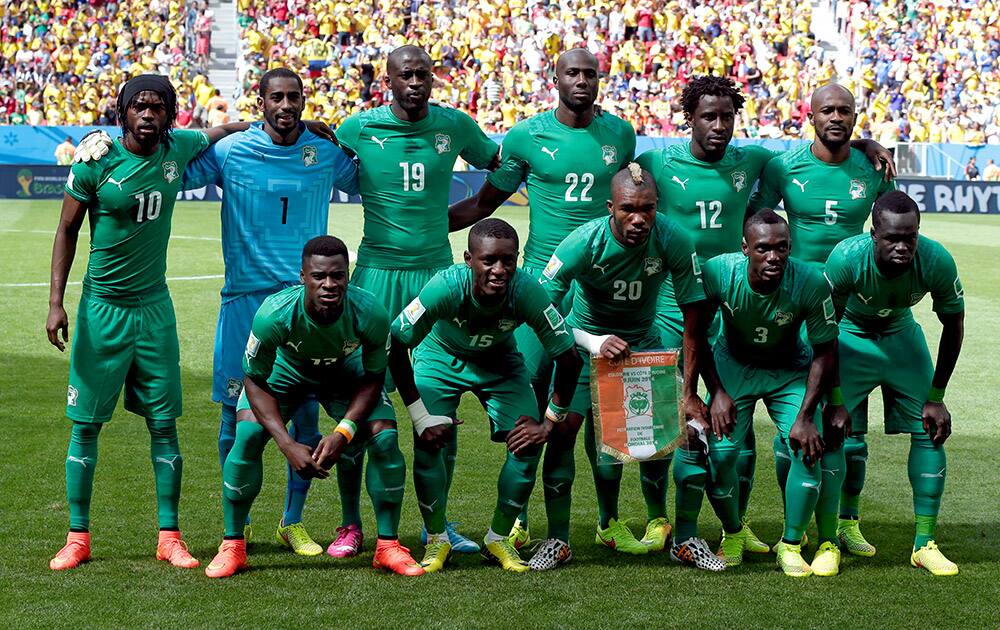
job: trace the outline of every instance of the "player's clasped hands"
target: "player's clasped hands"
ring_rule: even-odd
[[[508,434],[506,442],[508,450],[515,455],[521,454],[525,450],[535,446],[540,446],[547,442],[552,430],[552,423],[545,421],[540,423],[529,417],[522,416],[517,421],[514,428]]]
[[[291,467],[298,475],[304,479],[314,479],[312,478],[324,479],[329,476],[328,470],[321,465],[320,460],[314,458],[314,451],[307,445],[292,441],[280,449]],[[321,440],[321,447],[323,443]]]

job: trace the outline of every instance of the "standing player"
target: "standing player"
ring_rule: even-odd
[[[789,576],[836,575],[840,555],[830,541],[821,546],[811,569],[801,556],[801,538],[815,509],[822,541],[836,536],[836,493],[825,505],[817,506],[828,461],[842,459],[843,430],[837,423],[847,421],[844,406],[827,405],[830,423],[825,433],[828,455],[824,455],[819,403],[835,381],[837,325],[830,291],[818,269],[789,257],[791,246],[788,224],[772,210],[765,209],[749,217],[744,228],[743,253],[722,254],[705,263],[702,278],[706,297],[713,306],[722,307],[723,329],[714,346],[714,358],[702,360],[702,371],[711,396],[711,416],[713,435],[709,435],[709,456],[712,466],[710,498],[722,522],[724,532],[719,555],[731,566],[740,564],[746,546],[735,491],[738,484],[737,461],[744,437],[750,429],[757,400],[763,400],[781,438],[789,443],[795,455],[785,489],[785,523],[783,537],[776,547],[778,566]],[[807,332],[809,346],[800,337],[803,322]],[[682,554],[674,554],[675,559],[690,561]]]
[[[264,299],[279,290],[298,283],[301,244],[313,237],[327,232],[330,194],[333,187],[350,194],[357,194],[357,166],[336,145],[311,132],[300,120],[304,104],[301,78],[285,67],[267,71],[260,79],[257,104],[264,116],[263,123],[253,123],[246,132],[235,134],[214,145],[187,168],[184,174],[184,187],[189,189],[211,184],[223,187],[222,216],[222,247],[226,275],[217,327],[214,357],[213,400],[222,403],[219,443],[220,469],[233,443],[236,429],[236,404],[243,387],[242,355],[253,318]],[[299,477],[289,466],[285,510],[275,536],[280,544],[291,547],[297,554],[311,556],[322,553],[322,548],[312,540],[301,522],[303,508],[310,481]],[[318,428],[318,406],[313,400],[303,403],[292,418],[292,437],[314,448],[321,437]],[[335,541],[327,551],[336,558],[346,553]]]
[[[430,56],[417,46],[406,45],[389,53],[384,81],[394,97],[390,105],[364,111],[347,118],[336,132],[341,146],[358,159],[361,197],[364,211],[364,231],[352,282],[380,297],[393,318],[409,303],[436,272],[454,262],[448,235],[447,207],[454,164],[459,156],[477,168],[493,167],[500,147],[486,137],[471,117],[459,111],[428,105],[433,78]],[[360,496],[362,452],[358,452],[353,460],[342,460],[337,471],[343,505],[343,544],[361,546]],[[478,552],[479,546],[448,527],[455,552]],[[453,432],[448,442],[447,467],[450,486],[457,443]]]
[[[839,314],[843,314],[839,343],[842,394],[848,410],[861,404],[874,388],[881,386],[885,403],[885,430],[887,434],[909,433],[911,441],[908,468],[913,497],[916,527],[911,563],[936,575],[956,575],[959,568],[939,551],[933,538],[946,475],[946,458],[943,445],[951,433],[951,416],[942,399],[960,354],[964,331],[964,302],[963,291],[954,260],[940,243],[919,235],[920,214],[916,203],[903,192],[891,192],[879,198],[873,207],[871,233],[848,238],[835,247],[826,264],[826,273]],[[933,308],[943,326],[935,368],[923,332],[912,316],[911,308],[928,293],[932,296]],[[852,414],[853,431],[863,436],[867,430],[866,417]]]
[[[392,324],[391,369],[404,402],[413,413],[416,461],[424,460],[419,476],[415,470],[415,486],[428,537],[423,566],[428,573],[442,569],[452,549],[445,530],[445,510],[448,498],[444,447],[463,392],[473,392],[487,409],[493,442],[506,442],[507,456],[498,481],[498,498],[491,525],[484,539],[483,556],[510,571],[521,572],[529,570],[507,538],[510,529],[533,488],[541,448],[556,423],[564,421],[582,363],[564,321],[536,279],[517,268],[518,238],[513,228],[502,220],[490,218],[477,223],[470,232],[464,262],[437,273]],[[514,345],[514,330],[524,322],[536,332],[556,364],[554,393],[540,422],[524,361]],[[407,352],[414,347],[412,367]]]
[[[159,532],[157,558],[188,569],[199,564],[188,552],[178,529],[178,508],[182,467],[175,422],[181,414],[181,388],[176,320],[165,278],[167,249],[173,209],[185,166],[210,144],[228,133],[247,128],[239,123],[202,131],[171,131],[176,115],[176,93],[166,76],[142,74],[126,82],[117,98],[117,111],[123,133],[103,159],[74,165],[67,181],[60,220],[53,247],[49,313],[45,328],[50,342],[62,352],[68,339],[69,323],[63,304],[66,284],[84,217],[90,216],[91,250],[77,317],[79,329],[72,345],[66,414],[73,423],[66,462],[67,498],[71,515],[67,543],[49,563],[54,570],[73,568],[90,559],[89,511],[98,454],[97,439],[103,424],[110,420],[124,385],[126,409],[144,417],[151,436],[151,452],[157,495]]]
[[[374,505],[379,535],[373,565],[405,575],[422,575],[424,571],[398,542],[398,526],[405,484],[405,463],[399,449],[394,412],[383,392],[389,325],[387,313],[373,294],[348,284],[348,251],[341,240],[331,236],[319,236],[307,242],[302,252],[301,286],[289,287],[267,298],[255,316],[244,355],[244,390],[238,402],[236,440],[225,462],[223,474],[224,539],[206,574],[212,578],[228,577],[246,567],[246,548],[243,530],[246,516],[262,485],[263,450],[272,437],[292,467],[301,478],[324,478],[356,435],[369,451],[368,488]],[[315,396],[332,418],[342,418],[334,430],[313,449],[292,439],[284,427],[297,406],[310,395]]]
[[[530,208],[529,233],[524,253],[523,270],[537,279],[557,246],[576,228],[590,220],[606,216],[612,177],[633,159],[636,143],[635,132],[627,121],[595,108],[599,87],[598,60],[584,48],[575,48],[560,55],[556,65],[556,86],[560,95],[557,109],[538,114],[514,126],[504,138],[501,166],[491,174],[476,195],[452,205],[449,210],[451,231],[461,229],[492,213],[525,182]],[[548,401],[552,362],[531,327],[522,325],[515,333],[516,346],[525,358],[540,413]],[[543,467],[543,484],[546,504],[552,511],[569,515],[569,487],[545,476],[561,465],[555,456],[546,455]],[[512,531],[512,538],[519,547],[528,541],[526,509]],[[569,533],[550,519],[550,535],[544,545],[551,546]],[[654,527],[656,539],[669,535],[669,526],[665,520]],[[568,299],[560,308],[566,312],[570,306]],[[663,485],[662,480],[652,478],[649,483]]]
[[[693,246],[685,233],[665,217],[657,214],[657,189],[650,174],[631,162],[627,169],[613,176],[608,218],[593,219],[576,229],[556,248],[540,279],[555,304],[561,302],[576,282],[571,309],[567,321],[573,328],[577,344],[590,355],[619,359],[634,350],[656,349],[662,345],[654,322],[657,296],[666,275],[671,274],[685,315],[684,356],[685,385],[684,404],[686,415],[703,418],[706,410],[697,395],[697,340],[702,337],[703,295]],[[596,542],[625,553],[644,554],[658,547],[640,542],[619,518],[618,503],[622,473],[621,465],[598,465],[591,404],[589,362],[585,360],[566,422],[559,426],[560,438],[549,443],[547,456],[560,464],[548,473],[552,483],[565,484],[568,497],[575,472],[573,449],[576,433],[586,419],[585,446],[592,465],[600,513]],[[568,560],[568,499],[563,513],[547,503],[551,545]],[[666,522],[666,484],[642,484],[647,507],[647,533],[656,522]],[[666,480],[670,459],[640,463],[641,477]],[[661,550],[666,543],[663,538],[655,542]],[[554,562],[543,568],[552,568],[562,562]]]
[[[816,141],[776,157],[766,167],[758,190],[751,199],[748,211],[776,207],[781,200],[787,214],[796,257],[822,267],[835,245],[844,239],[861,233],[875,201],[882,193],[895,188],[865,157],[862,152],[851,147],[850,140],[856,119],[856,101],[849,90],[837,84],[828,84],[816,90],[812,96],[809,119],[815,130]],[[851,554],[873,556],[876,550],[863,536],[859,527],[859,497],[864,481],[868,450],[863,434],[849,436],[845,446],[846,463],[838,537]],[[787,447],[776,436],[774,444],[775,459],[781,488],[790,462]],[[865,415],[868,407],[862,404],[855,412]]]

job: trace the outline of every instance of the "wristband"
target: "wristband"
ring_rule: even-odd
[[[594,335],[582,330],[574,328],[572,331],[575,343],[579,346],[586,350],[592,355],[599,355],[604,341],[608,339],[611,335]]]
[[[348,443],[352,440],[357,431],[357,425],[351,420],[344,417],[337,426],[334,431],[344,436]]]
[[[544,414],[544,418],[556,424],[563,422],[566,418],[570,408],[566,405],[565,407],[556,405],[553,401],[550,401]]]
[[[452,419],[441,416],[434,416],[430,415],[421,399],[419,397],[414,403],[407,405],[407,409],[412,421],[414,430],[419,436],[429,427],[452,423]]]
[[[838,406],[844,406],[844,401],[841,388],[840,386],[834,386],[830,391],[828,398],[831,405]]]
[[[927,401],[933,403],[943,403],[943,399],[945,394],[945,388],[940,388],[932,386],[928,395]]]

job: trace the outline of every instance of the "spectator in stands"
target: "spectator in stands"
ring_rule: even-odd
[[[64,141],[57,146],[54,153],[54,156],[58,165],[71,165],[75,148],[72,138],[67,136]]]
[[[968,181],[975,181],[979,180],[980,174],[978,169],[976,165],[976,157],[971,157],[969,161],[966,165],[964,169],[965,176]]]

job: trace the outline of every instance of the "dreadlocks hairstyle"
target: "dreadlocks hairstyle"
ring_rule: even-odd
[[[681,99],[683,112],[688,119],[692,117],[702,96],[714,96],[731,98],[736,113],[741,110],[745,102],[745,98],[732,79],[713,75],[700,75],[691,79],[683,89]]]
[[[116,105],[116,114],[124,135],[128,134],[127,123],[127,109],[133,105],[136,98],[141,92],[148,91],[156,92],[163,100],[167,114],[167,121],[161,132],[160,142],[166,145],[169,141],[169,133],[175,124],[177,113],[177,102],[176,91],[166,76],[153,74],[144,74],[135,77],[126,82],[119,93]]]
[[[468,237],[469,247],[471,248],[474,240],[481,240],[487,238],[511,240],[516,244],[520,241],[514,228],[510,224],[503,220],[496,218],[486,218],[476,223],[470,231]]]

